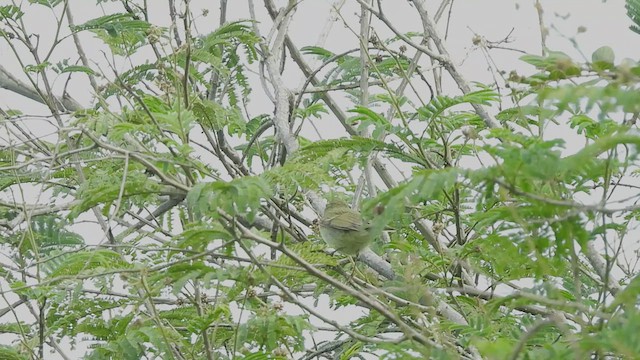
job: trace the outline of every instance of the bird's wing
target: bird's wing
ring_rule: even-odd
[[[323,223],[336,229],[348,231],[353,231],[362,229],[363,221],[361,215],[357,212],[350,209],[345,210],[345,211],[330,217],[326,219],[324,219]]]

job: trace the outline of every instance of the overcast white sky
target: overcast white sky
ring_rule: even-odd
[[[532,1],[477,0],[455,0],[451,14],[447,42],[452,57],[460,64],[465,75],[470,81],[489,82],[493,80],[487,69],[486,60],[481,52],[474,48],[471,41],[475,32],[490,41],[498,41],[504,38],[511,32],[507,46],[540,55],[541,45],[538,18]],[[613,48],[618,60],[626,57],[638,59],[638,35],[627,30],[631,22],[625,15],[624,0],[553,0],[542,1],[545,25],[550,26],[547,44],[550,49],[564,51],[578,60],[581,55],[565,37],[575,37],[581,50],[589,59],[591,53],[600,46],[607,45]],[[304,0],[300,5],[293,22],[290,34],[299,46],[315,45],[319,34],[326,25],[332,1],[318,0]],[[420,31],[419,17],[407,1],[383,1],[387,14],[401,31]],[[40,6],[25,4],[27,9],[26,21],[30,29],[41,37],[41,44],[50,44],[54,28],[50,11]],[[119,8],[114,3],[104,3],[98,8],[93,0],[70,1],[76,25]],[[338,19],[323,46],[337,53],[352,48],[357,44],[355,37]],[[204,35],[217,27],[218,15],[217,2],[198,0],[191,2],[192,9],[206,8],[210,10],[209,16],[196,19],[197,29]],[[517,61],[520,54],[509,51],[496,51],[491,53],[499,68],[506,70],[515,69],[533,70],[530,66]],[[0,45],[0,63],[22,79],[20,67],[8,46],[3,41]],[[85,33],[83,37],[89,57],[95,61],[104,64],[99,41],[92,41],[93,34]],[[170,23],[165,2],[158,1],[158,7],[152,6],[151,21],[164,27]],[[233,0],[229,2],[229,20],[248,18],[246,1]],[[351,26],[357,30],[358,24],[353,17],[359,10],[355,1],[347,0],[341,13]],[[0,106],[7,108],[17,107],[25,103],[17,96],[0,89]],[[83,104],[91,104],[91,93],[86,91],[86,87],[78,85],[70,90],[71,94]],[[72,42],[68,38],[54,53],[53,60],[59,60],[75,52]],[[264,35],[268,33],[270,24],[258,0],[257,9],[266,20],[261,26]],[[375,29],[383,37],[390,35],[380,25]],[[446,13],[439,25],[441,34],[445,32]],[[576,35],[579,26],[586,27],[586,32]],[[299,79],[291,79],[293,88],[299,84]],[[64,85],[61,79],[57,86]],[[1,0],[0,4],[10,1]],[[287,1],[279,0],[282,5]],[[429,1],[428,4],[440,3]]]

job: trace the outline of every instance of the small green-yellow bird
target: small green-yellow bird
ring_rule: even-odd
[[[329,246],[346,255],[356,255],[365,248],[372,242],[373,238],[369,222],[364,221],[360,212],[351,209],[345,201],[335,198],[331,198],[327,204],[324,213],[319,222],[319,228],[321,236]]]

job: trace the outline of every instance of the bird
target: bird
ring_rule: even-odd
[[[337,198],[333,198],[328,201],[323,214],[319,221],[319,227],[320,233],[323,239],[329,246],[346,255],[357,255],[371,243],[373,239],[373,235],[371,229],[371,224],[363,219],[360,212],[352,209],[349,206],[345,201]]]

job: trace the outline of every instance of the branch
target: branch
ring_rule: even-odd
[[[0,87],[28,98],[42,104],[47,104],[45,100],[40,96],[40,92],[31,86],[19,80],[12,75],[0,64]],[[81,109],[82,107],[79,103],[72,98],[66,93],[61,97],[55,97],[54,100],[58,111],[76,111]]]

